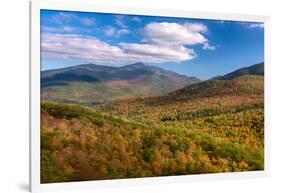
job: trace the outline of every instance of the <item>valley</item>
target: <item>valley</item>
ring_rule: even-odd
[[[74,68],[76,75],[68,77],[67,73],[74,73],[72,68],[42,72],[41,133],[41,183],[80,181],[131,178],[229,172],[255,171],[264,169],[264,88],[263,63],[256,65],[205,81],[201,81],[197,78],[184,76],[155,67],[148,66],[138,62],[121,68],[83,65]],[[104,73],[104,68],[110,75]]]

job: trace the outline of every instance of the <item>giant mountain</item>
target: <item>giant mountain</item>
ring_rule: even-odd
[[[90,104],[101,103],[121,99],[144,96],[156,96],[168,93],[189,85],[200,82],[200,80],[195,77],[189,77],[172,72],[158,67],[146,65],[142,63],[137,63],[120,67],[106,66],[91,64],[84,64],[65,68],[43,71],[41,74],[41,95],[43,100],[48,100],[60,102],[86,103]]]

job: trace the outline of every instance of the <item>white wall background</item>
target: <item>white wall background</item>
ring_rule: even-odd
[[[1,0],[0,21],[0,192],[5,193],[28,192],[28,127],[29,111],[28,107],[29,93],[28,45],[29,43],[29,21],[28,0]],[[280,124],[281,114],[279,109],[281,108],[281,58],[280,44],[281,28],[280,20],[281,16],[279,1],[275,0],[258,0],[252,1],[238,0],[152,0],[80,0],[80,2],[91,2],[106,5],[118,5],[150,8],[177,9],[200,11],[251,14],[271,15],[271,72],[272,90],[271,94],[272,102],[272,109],[271,148],[271,175],[267,178],[202,182],[198,182],[182,184],[152,185],[148,186],[113,188],[83,191],[83,192],[120,193],[140,193],[145,192],[149,193],[168,192],[230,192],[256,192],[280,192],[281,172],[281,129]],[[75,193],[80,191],[70,191]]]

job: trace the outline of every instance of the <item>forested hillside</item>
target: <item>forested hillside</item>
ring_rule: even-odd
[[[221,80],[207,81],[186,87],[177,91],[158,97],[142,97],[117,101],[92,107],[48,102],[42,102],[41,157],[41,179],[42,183],[55,182],[108,179],[191,174],[263,170],[264,164],[263,150],[264,128],[264,117],[263,76],[242,76],[232,80]]]
[[[121,99],[132,98],[142,96],[155,96],[165,94],[176,90],[188,85],[200,82],[200,80],[195,77],[190,77],[183,75],[157,67],[146,65],[143,63],[136,63],[120,67],[107,66],[92,64],[84,64],[58,69],[43,71],[41,75],[41,95],[42,99],[57,102],[61,102],[85,104],[94,104],[107,102]]]

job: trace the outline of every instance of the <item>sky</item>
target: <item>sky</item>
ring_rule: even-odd
[[[264,61],[264,27],[263,23],[246,22],[184,18],[108,14],[67,11],[41,10],[41,70],[55,69],[82,64],[91,63],[102,65],[115,66],[122,66],[139,62],[159,67],[189,76],[195,76],[203,80],[228,73],[239,68],[255,64]]]

